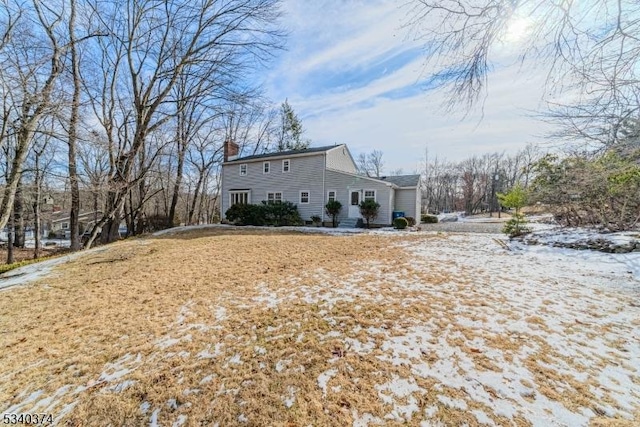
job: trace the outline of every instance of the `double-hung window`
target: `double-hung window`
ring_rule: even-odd
[[[282,202],[282,192],[268,192],[267,195],[267,202],[270,203],[278,202]]]
[[[266,161],[267,162],[263,162],[263,173],[265,174],[269,174],[270,172],[270,162]]]
[[[301,191],[300,194],[300,203],[303,204],[308,204],[310,200],[310,192],[308,191]]]
[[[282,172],[284,173],[288,173],[290,170],[290,160],[288,159],[284,159],[286,160],[282,160]]]
[[[332,190],[329,190],[327,196],[327,200],[328,202],[332,202],[336,200],[336,191]]]
[[[247,174],[247,164],[240,164],[239,167],[239,175],[242,176],[246,176]]]
[[[364,201],[366,201],[370,200],[375,201],[376,199],[376,195],[375,190],[365,190],[364,193]]]

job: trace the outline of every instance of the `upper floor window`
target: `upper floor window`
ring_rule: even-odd
[[[310,199],[310,193],[307,191],[301,191],[300,194],[300,203],[303,204],[308,204]]]
[[[286,160],[282,160],[282,172],[285,173],[289,172],[290,170],[290,160],[288,159],[284,159]]]
[[[270,173],[270,162],[263,162],[263,173],[266,174]]]
[[[239,166],[239,174],[240,176],[244,176],[247,175],[247,164],[242,164],[240,165]]]
[[[367,200],[371,200],[375,201],[376,199],[376,197],[375,190],[365,190],[364,193],[364,200],[367,201]]]
[[[332,191],[328,191],[328,193],[327,198],[328,202],[332,202],[336,200],[336,191],[330,190]]]

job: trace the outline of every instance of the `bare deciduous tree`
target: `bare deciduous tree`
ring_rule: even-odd
[[[411,4],[408,24],[416,38],[423,39],[429,48],[428,66],[433,66],[443,82],[450,84],[452,95],[448,106],[452,107],[461,102],[470,107],[486,94],[489,70],[498,62],[502,47],[517,43],[521,62],[532,59],[547,67],[549,89],[558,95],[566,93],[578,98],[566,105],[551,105],[551,119],[563,125],[562,137],[608,145],[617,142],[620,124],[625,120],[640,117],[640,94],[637,64],[640,58],[640,3],[633,0],[601,1],[525,0],[521,1],[499,0],[413,0]]]
[[[356,162],[359,173],[365,175],[369,177],[378,177],[382,176],[384,168],[383,152],[379,150],[374,150],[369,153],[360,153],[358,157]]]

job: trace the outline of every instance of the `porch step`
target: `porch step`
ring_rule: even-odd
[[[356,223],[357,225],[358,219],[356,218],[347,218],[346,219],[342,219],[339,223],[338,228],[356,228]]]

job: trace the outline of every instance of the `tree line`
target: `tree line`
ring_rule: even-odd
[[[423,211],[431,213],[463,211],[469,214],[484,212],[498,212],[500,208],[498,201],[498,193],[507,191],[519,184],[528,189],[534,177],[534,166],[542,157],[544,153],[538,146],[530,144],[521,150],[511,155],[503,153],[489,153],[482,155],[475,155],[461,161],[453,162],[436,157],[430,158],[426,148],[424,162],[422,168],[422,203]]]
[[[178,223],[210,222],[216,219],[215,209],[223,144],[227,139],[237,142],[245,155],[306,144],[297,117],[286,101],[279,109],[263,96],[253,77],[283,45],[284,35],[278,25],[280,14],[278,0],[235,0],[224,2],[209,0],[107,0],[55,0],[51,2],[0,0],[0,8],[0,136],[0,171],[4,179],[0,209],[0,228],[8,227],[15,244],[24,245],[25,218],[35,227],[36,257],[41,247],[42,210],[50,194],[65,195],[60,201],[68,213],[72,250],[82,247],[79,225],[80,206],[99,213],[85,243],[88,248],[98,236],[103,244],[119,238],[119,225],[124,221],[130,234]]]

